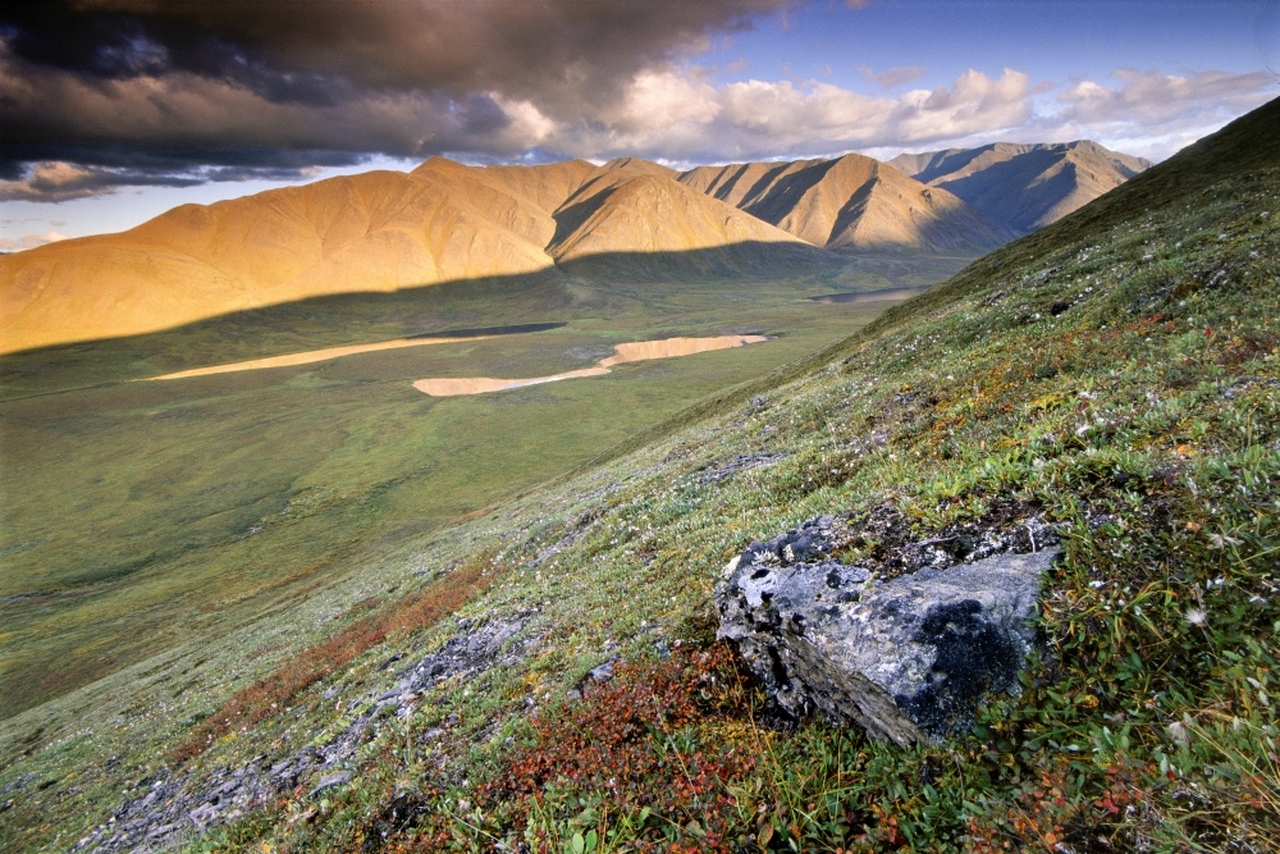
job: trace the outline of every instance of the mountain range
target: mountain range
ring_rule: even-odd
[[[128,231],[68,240],[0,258],[0,352],[149,332],[235,311],[330,294],[395,290],[458,280],[525,274],[550,269],[605,279],[638,262],[643,275],[667,278],[815,268],[840,263],[840,255],[871,252],[973,257],[1059,218],[1150,165],[1086,141],[1062,145],[996,145],[978,149],[902,156],[887,164],[855,153],[832,159],[705,166],[681,173],[656,163],[625,157],[598,166],[580,159],[548,165],[472,167],[436,156],[410,172],[376,171],[265,192],[209,205],[185,204]]]
[[[1153,165],[1148,160],[1111,151],[1090,140],[1059,144],[1026,145],[998,143],[974,149],[954,149],[918,154],[902,154],[888,162],[902,172],[925,184],[947,190],[976,209],[1023,234],[1052,223]]]

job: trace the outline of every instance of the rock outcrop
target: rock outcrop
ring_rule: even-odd
[[[905,744],[968,729],[983,697],[1017,691],[1019,674],[1034,634],[1027,624],[1034,611],[1041,577],[1057,554],[1055,534],[1035,520],[1022,522],[1016,536],[992,530],[978,538],[965,534],[965,549],[957,555],[953,537],[941,537],[924,551],[935,556],[930,565],[883,581],[864,566],[842,564],[830,556],[840,542],[839,521],[823,516],[767,543],[755,543],[729,564],[715,593],[722,620],[719,636],[731,639],[783,709],[798,718],[814,711],[863,727],[871,736]],[[1035,550],[1020,554],[1009,549],[1028,545]]]

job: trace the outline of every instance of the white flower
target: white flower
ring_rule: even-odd
[[[1207,614],[1202,608],[1188,608],[1183,618],[1189,623],[1195,626],[1203,626],[1207,618]]]
[[[1186,726],[1181,722],[1175,721],[1167,726],[1166,730],[1172,741],[1183,747],[1189,746],[1190,742],[1190,734]]]
[[[1233,546],[1241,543],[1240,539],[1224,534],[1211,533],[1207,535],[1210,542],[1210,548],[1217,549],[1224,549],[1229,545]]]

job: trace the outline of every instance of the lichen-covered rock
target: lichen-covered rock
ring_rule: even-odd
[[[988,694],[1014,692],[1032,634],[1027,622],[1034,610],[1041,576],[1058,552],[1055,545],[1030,553],[1000,552],[972,562],[926,568],[881,582],[865,567],[845,565],[830,558],[837,520],[822,516],[767,543],[754,543],[728,566],[715,594],[721,617],[720,636],[731,639],[783,708],[797,717],[816,710],[861,726],[873,736],[904,744],[969,728],[978,702]],[[1057,543],[1051,531],[1041,529],[1040,543]]]

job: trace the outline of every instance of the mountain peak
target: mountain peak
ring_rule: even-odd
[[[803,243],[799,239],[733,207],[660,174],[642,172],[599,188],[598,192],[557,213],[562,228],[548,249],[558,263],[606,253],[671,253],[727,247],[737,244]]]
[[[467,170],[471,168],[460,162],[438,155],[433,155],[413,169],[409,174],[414,174],[444,171],[453,172],[459,170]]]
[[[600,169],[607,172],[625,171],[674,177],[676,174],[675,170],[652,161],[633,157],[617,157],[604,164]]]

